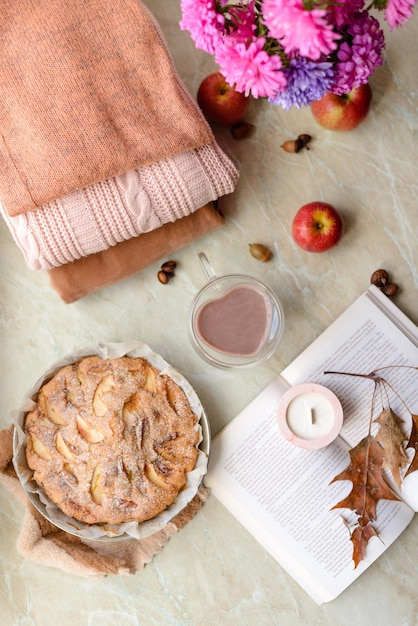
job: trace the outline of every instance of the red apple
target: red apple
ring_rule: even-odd
[[[292,235],[295,242],[303,249],[310,252],[323,252],[337,245],[343,233],[343,222],[341,217],[335,208],[326,202],[316,201],[307,204],[301,207],[296,214],[292,223]]]
[[[338,95],[330,93],[325,94],[320,100],[313,101],[310,106],[313,115],[316,121],[322,126],[331,130],[347,131],[352,130],[358,126],[367,116],[370,106],[372,98],[372,91],[369,84],[366,83],[344,95]]]
[[[202,82],[199,87],[197,95],[197,101],[206,119],[217,124],[225,126],[231,126],[241,121],[244,117],[249,106],[250,98],[237,91],[230,85],[226,81],[221,73],[217,72],[207,76]]]

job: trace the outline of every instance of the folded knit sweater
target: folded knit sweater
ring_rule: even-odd
[[[30,269],[50,269],[107,249],[121,242],[156,229],[163,225],[189,215],[201,207],[233,191],[238,178],[238,172],[234,165],[215,142],[199,148],[178,154],[63,196],[35,211],[29,211],[10,217],[1,206],[3,216]]]
[[[28,0],[3,0],[0,4],[0,201],[6,213],[11,216],[37,209],[64,195],[167,157],[211,143],[214,137],[197,105],[178,76],[159,25],[145,6],[138,0],[50,0],[46,2]]]

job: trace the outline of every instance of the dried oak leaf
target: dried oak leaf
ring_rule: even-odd
[[[384,460],[384,450],[372,435],[368,435],[360,441],[360,443],[349,451],[351,462],[345,470],[332,479],[331,483],[340,480],[348,480],[352,482],[352,489],[348,496],[331,508],[346,508],[352,510],[361,518],[363,527],[376,518],[376,509],[377,503],[380,499],[395,500],[401,500],[386,482],[383,476],[382,471]]]
[[[352,482],[353,486],[350,494],[332,508],[346,508],[355,512],[358,516],[357,525],[350,537],[353,545],[353,559],[355,568],[364,557],[366,547],[368,542],[372,537],[377,536],[377,532],[371,523],[376,517],[376,509],[377,503],[380,499],[395,500],[401,500],[385,481],[382,472],[384,460],[384,450],[371,434],[359,441],[361,442],[349,451],[351,461],[348,467],[331,481],[348,480]]]
[[[411,463],[405,475],[405,478],[409,474],[417,470],[418,470],[418,415],[412,414],[412,426],[410,435],[409,440],[406,447],[414,449],[414,455],[412,459]]]
[[[391,472],[396,485],[401,489],[401,477],[400,470],[408,464],[408,458],[404,450],[403,442],[407,440],[401,427],[402,421],[393,411],[390,407],[383,410],[375,422],[379,424],[379,430],[376,436],[376,441],[384,448],[384,458],[383,467],[387,467]]]
[[[373,537],[378,536],[377,532],[370,522],[364,526],[357,526],[352,533],[350,539],[353,544],[353,555],[354,567],[356,568],[361,561],[364,560],[366,547],[369,540]]]

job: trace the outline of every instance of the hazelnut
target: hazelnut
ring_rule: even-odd
[[[254,132],[255,126],[248,122],[239,122],[231,127],[231,134],[235,140],[241,140],[246,138],[250,136]]]
[[[386,284],[381,287],[381,291],[387,296],[394,296],[398,290],[398,286],[394,283],[389,283],[387,284]]]
[[[370,279],[371,284],[372,284],[380,288],[388,284],[389,282],[389,276],[388,272],[384,269],[379,269],[375,271],[374,271]]]

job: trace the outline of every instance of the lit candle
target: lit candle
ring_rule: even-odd
[[[324,386],[313,383],[304,383],[290,388],[281,398],[278,409],[278,421],[280,429],[284,437],[296,446],[307,449],[318,449],[324,447],[333,441],[339,434],[343,421],[343,413],[341,405],[334,393]]]

